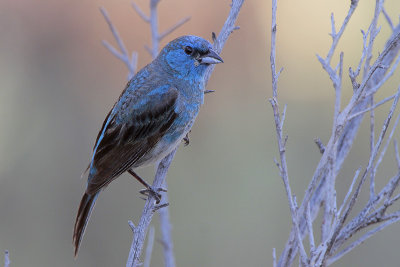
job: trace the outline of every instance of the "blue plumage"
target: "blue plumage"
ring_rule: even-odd
[[[183,36],[174,40],[165,46],[156,59],[137,73],[129,82],[105,120],[96,140],[89,169],[87,188],[80,204],[74,228],[74,243],[76,255],[91,212],[99,193],[106,186],[113,180],[126,171],[151,164],[160,160],[175,149],[191,128],[203,102],[205,82],[205,71],[210,65],[223,62],[221,58],[213,51],[210,43],[202,38],[195,36]]]

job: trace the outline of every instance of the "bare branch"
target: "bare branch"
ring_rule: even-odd
[[[370,153],[372,153],[375,142],[375,114],[374,109],[371,109],[370,114]],[[370,199],[373,199],[375,194],[375,180],[376,168],[372,168],[371,172],[370,173]],[[370,101],[371,104],[370,105],[371,107],[374,106],[374,97],[372,94]]]
[[[107,42],[105,41],[102,42],[105,47],[115,56],[125,63],[129,71],[129,80],[135,74],[136,70],[136,63],[134,66],[134,61],[132,58],[132,63],[129,57],[129,55],[121,38],[120,37],[118,32],[112,23],[106,10],[102,7],[101,6],[100,10],[108,25],[119,47],[121,52],[119,52],[112,46]]]
[[[139,266],[140,262],[140,256],[146,235],[147,230],[152,218],[154,214],[154,208],[156,205],[156,200],[153,195],[149,195],[147,199],[138,225],[135,229],[132,243],[129,255],[126,266],[128,267],[135,266],[133,267]],[[176,152],[176,149],[161,161],[158,167],[156,175],[152,185],[153,188],[160,188],[162,185],[168,171],[169,166]]]
[[[358,171],[356,171],[351,184],[347,193],[342,203],[342,204],[339,209],[338,213],[339,215],[341,214],[344,207],[347,202],[348,199],[350,195],[353,190],[353,188],[358,177],[361,170],[361,167],[356,170]]]
[[[160,222],[160,228],[162,236],[163,253],[164,259],[164,266],[167,267],[172,267],[176,266],[174,254],[173,249],[173,243],[171,229],[172,231],[172,226],[171,226],[169,210],[168,208],[158,209],[159,218]],[[168,202],[168,196],[167,192],[161,192],[161,198],[166,202]],[[164,180],[163,187],[167,190],[168,186],[166,180]]]
[[[160,0],[150,0],[150,22],[152,41],[152,46],[151,53],[153,60],[158,55],[159,49],[159,41],[158,22],[158,15],[157,6]]]
[[[360,192],[367,175],[371,170],[376,157],[381,145],[387,129],[391,120],[394,111],[397,105],[399,98],[398,94],[394,101],[387,117],[383,125],[380,135],[371,155],[369,161],[368,165],[362,176],[362,177],[345,211],[341,217],[339,222],[336,226],[329,243],[327,251],[329,252],[333,245],[344,223],[353,207]]]
[[[150,267],[150,264],[153,247],[155,235],[155,230],[153,226],[151,228],[150,226],[148,238],[147,245],[145,253],[145,259],[143,265],[143,267]]]
[[[364,66],[364,74],[367,73],[370,68],[370,61],[372,57],[372,53],[373,45],[375,38],[379,32],[377,28],[377,23],[378,19],[383,7],[383,0],[377,0],[376,2],[374,16],[371,23],[370,28],[371,28],[370,33],[370,39],[366,55],[366,60]]]
[[[400,216],[397,217],[392,219],[379,226],[372,230],[371,230],[364,235],[360,238],[351,244],[340,252],[335,255],[327,260],[327,265],[331,265],[333,263],[338,260],[353,249],[378,232],[390,225],[400,220]]]
[[[382,151],[381,152],[380,156],[377,161],[374,168],[373,172],[376,173],[377,169],[379,166],[384,156],[392,138],[395,130],[396,130],[400,118],[400,114],[399,114],[392,128],[392,129],[391,133],[390,133],[385,145]],[[396,98],[399,98],[400,92],[400,88],[399,86],[399,90],[396,96]]]
[[[399,170],[400,168],[400,156],[398,146],[397,140],[395,138],[394,142],[395,156],[397,163]]]
[[[389,25],[392,30],[394,30],[394,26],[392,22],[390,17],[386,11],[386,10],[382,5],[382,13],[384,14],[385,18]]]
[[[9,267],[11,262],[10,263],[9,255],[9,251],[7,250],[5,250],[4,263],[4,267]]]
[[[361,31],[363,38],[363,45],[362,54],[360,58],[359,63],[357,67],[356,71],[353,71],[351,67],[349,69],[349,76],[353,86],[353,90],[356,91],[359,87],[360,86],[358,82],[357,84],[356,78],[359,76],[361,69],[362,63],[364,62],[367,53],[368,47],[367,43],[368,43],[367,39],[370,32],[371,26],[370,26],[367,31],[366,34],[362,29]]]
[[[370,107],[366,109],[353,114],[349,116],[349,120],[352,120],[354,118],[364,114],[365,113],[369,111],[373,110],[389,101],[395,98],[398,93],[397,93],[393,95],[384,99]]]
[[[310,251],[310,258],[313,258],[313,256],[315,252],[315,242],[314,237],[312,224],[312,220],[310,210],[310,205],[307,205],[306,216],[307,226],[309,235]]]
[[[284,141],[282,139],[282,132],[283,120],[286,112],[286,106],[281,118],[277,101],[277,85],[278,75],[275,68],[276,64],[275,56],[276,50],[275,46],[276,40],[276,33],[277,29],[276,24],[276,20],[277,0],[272,0],[272,13],[271,36],[271,52],[270,56],[272,79],[272,91],[273,98],[269,100],[272,106],[274,115],[276,131],[277,135],[278,146],[280,157],[280,175],[284,183],[291,213],[292,223],[294,229],[296,233],[296,238],[300,253],[300,258],[302,265],[307,266],[307,255],[304,248],[300,234],[296,204],[292,196],[292,193],[289,182],[286,158]]]
[[[355,94],[341,112],[340,99],[336,94],[334,120],[331,136],[326,146],[306,192],[302,203],[297,211],[300,234],[298,238],[298,229],[293,225],[289,239],[279,260],[278,266],[291,266],[299,250],[302,259],[301,248],[298,243],[310,230],[308,218],[315,219],[322,204],[326,202],[324,220],[328,221],[326,228],[328,243],[322,243],[315,249],[315,253],[311,255],[309,261],[312,266],[326,266],[327,261],[346,238],[350,238],[355,232],[371,224],[392,218],[387,216],[382,217],[388,206],[395,202],[390,198],[398,184],[397,177],[393,178],[389,184],[375,197],[374,182],[376,169],[381,160],[377,158],[384,138],[398,101],[398,95],[392,96],[377,103],[373,103],[373,95],[393,74],[400,59],[396,58],[400,47],[400,25],[395,28],[393,34],[388,40],[383,50],[374,63],[370,66],[374,41],[380,30],[377,26],[377,20],[383,9],[383,0],[377,0],[374,16],[367,32],[363,34],[363,51],[356,70],[349,69],[349,74]],[[356,172],[349,190],[338,211],[336,211],[336,192],[334,186],[335,175],[341,168],[343,162],[349,152],[364,114],[369,111],[373,111],[370,117],[371,123],[371,138],[372,150],[368,165],[362,174],[354,193],[353,188],[360,173],[361,169]],[[359,0],[353,0],[352,4],[339,32],[336,32],[333,14],[331,18],[331,27],[332,45],[326,58],[317,57],[329,75],[337,93],[341,88],[343,63],[342,58],[334,69],[331,65],[331,60],[340,38]],[[371,199],[355,221],[348,224],[343,228],[344,224],[359,194],[360,189],[369,173],[371,176]],[[374,109],[394,98],[395,99],[391,109],[384,123],[376,144],[374,144],[374,133],[375,117],[373,113]],[[363,78],[359,84],[357,80],[365,60]],[[382,158],[387,149],[387,145],[391,138],[390,135],[379,157]],[[375,209],[378,201],[387,198],[382,207]],[[277,82],[277,77],[273,75],[273,89]],[[271,65],[275,70],[275,59],[271,59]],[[284,153],[284,147],[280,146],[278,140],[278,146]],[[389,67],[395,59],[396,61],[389,71]],[[397,121],[393,127],[391,136],[397,125]],[[273,101],[277,94],[273,92]],[[285,169],[281,160],[281,169]],[[372,209],[377,212],[369,213]]]
[[[168,35],[170,34],[181,26],[187,22],[192,18],[190,17],[186,17],[182,19],[168,29],[163,32],[164,33],[159,34],[158,39],[160,41]]]
[[[131,4],[134,9],[136,12],[145,22],[150,23],[150,19],[140,8],[133,0],[131,3]]]
[[[133,232],[134,232],[136,228],[133,222],[129,220],[128,223],[128,224],[130,227],[132,231]]]
[[[331,18],[332,30],[332,31],[331,35],[333,40],[332,45],[330,49],[326,58],[326,63],[329,64],[339,41],[347,25],[357,6],[358,2],[358,0],[353,0],[350,8],[346,17],[343,22],[341,27],[338,33],[336,35],[335,28],[334,16],[332,12]]]

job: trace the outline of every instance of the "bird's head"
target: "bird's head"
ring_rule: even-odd
[[[182,36],[168,43],[162,50],[157,58],[164,64],[168,71],[173,73],[181,78],[188,79],[202,77],[207,67],[213,64],[223,63],[222,58],[212,49],[212,45],[206,40],[200,37],[194,36]]]

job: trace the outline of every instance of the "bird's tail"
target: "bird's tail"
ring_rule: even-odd
[[[100,191],[93,195],[90,195],[86,193],[85,193],[82,198],[79,207],[75,223],[74,230],[73,238],[74,252],[75,258],[76,258],[83,235],[95,203],[100,192]]]

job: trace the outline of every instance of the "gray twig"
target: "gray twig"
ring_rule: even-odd
[[[385,18],[389,25],[392,30],[394,30],[394,26],[390,17],[386,11],[386,10],[383,6],[382,8],[382,13],[384,14]]]
[[[156,205],[156,201],[155,196],[149,195],[147,199],[139,222],[135,230],[133,235],[133,239],[129,255],[126,266],[129,267],[133,266],[135,267],[140,265],[140,257],[143,246],[145,239],[147,230],[150,224],[152,218],[154,214],[154,209]],[[176,152],[176,149],[172,152],[165,158],[159,164],[155,178],[152,184],[153,188],[158,188],[162,187],[165,178],[169,167]]]
[[[378,232],[382,230],[388,226],[400,220],[400,216],[397,217],[392,219],[386,222],[372,230],[369,231],[357,240],[355,241],[347,247],[332,257],[327,260],[327,265],[330,265],[335,262],[341,258],[346,254],[372,236]]]
[[[145,259],[143,263],[143,267],[150,267],[150,263],[152,254],[153,247],[155,236],[155,230],[153,226],[151,226],[149,230],[148,240],[147,241],[147,245],[145,253]]]
[[[4,267],[9,267],[10,263],[9,255],[9,251],[7,250],[5,250],[4,257]]]
[[[150,19],[140,8],[133,0],[131,3],[131,4],[134,9],[137,13],[145,22],[150,23]]]
[[[107,42],[103,39],[103,45],[115,56],[123,62],[127,67],[129,71],[128,81],[129,80],[134,76],[134,75],[136,71],[136,64],[137,58],[136,54],[132,54],[132,59],[130,59],[129,55],[121,38],[120,37],[118,32],[112,23],[107,12],[105,8],[101,7],[100,10],[108,25],[119,47],[121,52],[120,52]]]
[[[273,98],[270,99],[271,107],[272,105],[274,115],[275,125],[277,136],[278,148],[280,156],[280,175],[284,183],[289,204],[291,215],[293,228],[295,229],[297,243],[299,247],[300,253],[300,260],[302,265],[307,266],[307,257],[308,258],[303,245],[300,233],[298,219],[296,203],[293,198],[292,193],[289,182],[287,164],[285,150],[285,142],[282,137],[282,128],[284,119],[286,112],[286,104],[282,116],[280,115],[279,108],[277,100],[277,85],[279,73],[276,72],[276,35],[277,29],[276,22],[277,0],[272,0],[272,13],[271,36],[271,52],[270,56],[272,79],[272,92]]]
[[[160,41],[168,35],[170,34],[181,26],[185,23],[189,21],[192,18],[190,17],[186,17],[182,19],[168,29],[163,32],[159,34],[158,39]]]
[[[395,138],[394,142],[395,156],[397,163],[399,170],[400,168],[400,156],[398,146],[397,140]]]
[[[317,55],[322,66],[332,81],[336,94],[334,116],[330,140],[323,147],[322,142],[316,141],[322,154],[319,163],[309,184],[302,202],[298,209],[294,209],[297,213],[298,226],[293,225],[288,241],[276,266],[285,267],[291,266],[298,252],[300,251],[300,260],[304,258],[301,245],[302,240],[307,233],[312,234],[312,222],[317,216],[321,206],[324,202],[322,242],[315,248],[311,249],[311,240],[314,238],[310,236],[310,256],[306,264],[301,260],[301,265],[322,266],[328,266],[339,248],[358,231],[370,225],[390,220],[399,216],[400,211],[385,216],[386,209],[400,198],[396,197],[391,198],[400,181],[400,175],[394,176],[381,192],[375,196],[375,177],[377,169],[384,156],[397,126],[400,115],[396,120],[382,151],[378,154],[382,146],[385,135],[399,99],[399,92],[377,103],[373,102],[374,95],[393,74],[400,61],[400,56],[396,57],[400,48],[400,25],[396,26],[382,51],[373,64],[370,64],[372,57],[372,51],[375,39],[380,31],[377,22],[380,12],[385,13],[383,6],[383,0],[376,0],[375,12],[367,32],[363,32],[363,48],[360,60],[356,69],[349,68],[349,74],[353,87],[354,94],[346,105],[341,108],[340,102],[341,98],[343,63],[343,53],[340,53],[339,65],[331,67],[331,61],[339,41],[359,1],[353,0],[349,10],[338,32],[336,32],[334,16],[331,16],[331,27],[332,45],[325,59]],[[372,110],[370,118],[371,123],[370,140],[372,149],[368,164],[363,172],[353,193],[353,188],[361,171],[357,170],[345,198],[337,211],[336,200],[335,179],[352,145],[364,114]],[[371,175],[370,192],[370,199],[362,211],[352,221],[348,222],[349,214],[358,198],[360,190],[368,174]],[[373,112],[375,108],[394,99],[391,109],[384,123],[376,144],[374,139],[375,117]],[[278,165],[281,175],[285,175],[286,166],[280,161]],[[395,143],[395,152],[400,170],[400,157]],[[357,79],[363,66],[363,79],[358,84]],[[271,57],[271,67],[275,70],[275,59]],[[273,74],[272,84],[275,88],[277,81]],[[284,148],[277,141],[281,152],[285,153]],[[277,97],[277,92],[273,91],[273,101]],[[275,48],[271,46],[271,54],[275,54]],[[274,117],[279,118],[279,114],[274,112]],[[376,206],[383,201],[382,207]]]

